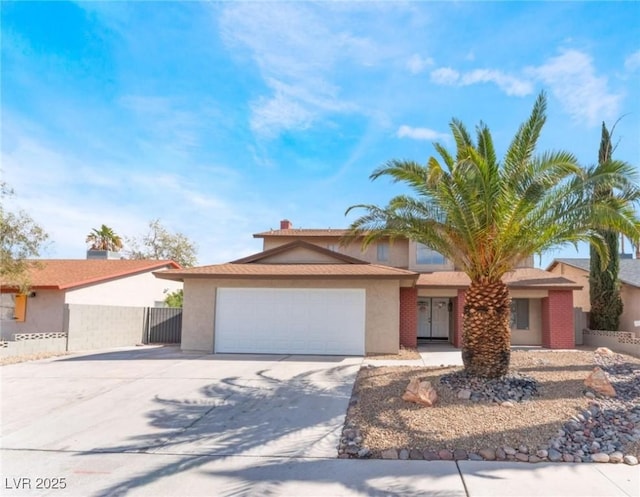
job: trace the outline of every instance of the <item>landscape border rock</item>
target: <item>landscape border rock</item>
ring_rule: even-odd
[[[640,367],[627,365],[620,354],[599,353],[594,353],[594,362],[606,375],[618,394],[614,399],[586,389],[584,395],[590,399],[589,407],[568,420],[546,446],[532,447],[522,444],[516,448],[510,446],[486,447],[475,452],[437,448],[400,447],[385,449],[379,457],[384,459],[419,460],[466,460],[507,461],[537,463],[543,462],[604,463],[639,465],[638,458],[632,454],[623,454],[620,449],[625,441],[640,441]],[[440,383],[458,392],[457,397],[468,402],[488,401],[502,404],[514,402],[530,401],[537,393],[536,381],[515,372],[496,382],[480,382],[476,379],[469,379],[461,371],[444,376]],[[362,445],[364,438],[357,427],[351,423],[345,425],[338,449],[338,458],[371,458],[377,456],[367,447]],[[358,402],[357,397],[351,396],[350,409]],[[506,399],[505,392],[512,392]]]

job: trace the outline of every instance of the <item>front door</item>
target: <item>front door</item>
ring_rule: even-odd
[[[420,297],[418,300],[418,325],[417,338],[428,339],[447,340],[449,336],[449,298],[436,298]]]

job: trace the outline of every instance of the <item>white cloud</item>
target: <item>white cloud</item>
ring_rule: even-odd
[[[417,74],[421,73],[428,67],[434,65],[434,61],[431,57],[424,58],[417,54],[413,54],[408,60],[406,64],[407,69],[413,74]]]
[[[532,93],[533,89],[531,82],[511,76],[499,70],[477,69],[462,75],[460,85],[465,86],[480,83],[486,83],[493,82],[508,95],[513,96],[525,96]]]
[[[622,95],[610,92],[608,88],[608,82],[606,76],[597,76],[591,57],[584,53],[576,50],[565,50],[558,56],[551,58],[544,65],[528,68],[527,73],[536,78],[550,88],[552,94],[557,98],[564,109],[576,121],[586,122],[590,126],[595,125],[604,120],[619,117]]]
[[[625,68],[629,71],[635,71],[639,69],[640,69],[640,50],[639,50],[629,55],[625,60]]]
[[[444,67],[433,70],[430,75],[432,82],[442,85],[455,85],[459,83],[460,77],[460,73],[457,71],[449,67]]]
[[[429,141],[448,138],[447,134],[438,132],[434,130],[427,128],[413,127],[406,125],[402,125],[397,131],[396,135],[400,138],[408,138],[416,140],[429,140]]]
[[[508,95],[519,96],[525,96],[533,92],[532,82],[515,77],[498,70],[486,69],[478,69],[465,73],[461,73],[449,67],[442,67],[431,72],[431,81],[437,84],[449,86],[468,86],[480,83],[494,83],[503,91]]]
[[[274,136],[285,130],[305,129],[330,114],[355,111],[356,106],[341,94],[341,88],[334,82],[347,65],[369,66],[375,63],[379,52],[373,39],[354,35],[343,28],[335,28],[320,17],[312,4],[298,3],[280,3],[275,10],[271,4],[242,2],[226,5],[220,19],[221,30],[226,44],[240,58],[247,55],[255,62],[270,93],[257,98],[251,104],[251,126],[254,131],[264,136]]]

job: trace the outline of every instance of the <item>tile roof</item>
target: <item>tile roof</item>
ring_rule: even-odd
[[[347,264],[343,263],[333,264],[270,264],[250,263],[246,264],[229,263],[184,269],[177,269],[154,273],[158,278],[182,281],[186,278],[322,278],[360,278],[407,279],[417,279],[417,274],[411,271],[386,266],[370,264]]]
[[[623,259],[625,258],[619,260],[619,280],[623,283],[640,288],[640,259]],[[550,269],[560,262],[588,272],[590,271],[590,258],[557,258],[550,264],[548,269]]]
[[[573,281],[561,276],[536,268],[519,268],[506,274],[503,280],[510,288],[545,289],[557,288],[568,289],[581,289],[582,286]],[[417,286],[422,287],[442,287],[467,288],[470,284],[470,279],[464,272],[458,271],[440,271],[431,273],[422,274],[418,277]]]
[[[298,237],[302,236],[309,237],[341,237],[347,234],[349,230],[343,229],[312,229],[293,228],[289,229],[280,229],[257,233],[253,235],[254,238],[277,237]]]
[[[168,266],[178,269],[179,265],[173,261],[159,260],[86,260],[76,259],[58,260],[51,259],[45,260],[30,261],[36,263],[30,270],[30,281],[33,289],[58,289],[62,290],[101,282],[149,271],[161,269]]]

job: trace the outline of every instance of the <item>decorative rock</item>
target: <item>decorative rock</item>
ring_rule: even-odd
[[[437,402],[437,393],[430,381],[421,381],[417,378],[410,379],[410,381],[402,398],[403,400],[420,404],[427,407],[431,407]]]
[[[538,457],[534,455],[530,455],[529,458],[528,462],[533,463],[537,463],[541,461],[541,458]]]
[[[639,461],[638,460],[635,456],[631,455],[625,455],[623,459],[623,462],[628,465],[638,465]]]
[[[611,384],[607,377],[605,372],[599,367],[595,367],[594,369],[584,381],[585,385],[598,393],[605,396],[612,397],[616,397],[616,392],[614,388]]]
[[[363,447],[358,451],[357,456],[360,458],[366,458],[370,456],[371,454],[370,450],[366,447]]]
[[[500,404],[503,407],[509,408],[514,407],[514,404],[512,402],[508,401],[505,401]]]
[[[423,455],[422,452],[416,449],[411,449],[409,453],[409,458],[412,460],[421,460],[423,459]]]
[[[398,453],[396,449],[390,448],[392,449],[387,449],[381,452],[381,455],[382,459],[391,459],[395,460],[398,459]]]
[[[468,459],[471,460],[476,461],[480,461],[484,460],[483,457],[478,454],[474,453],[469,453],[468,455]]]
[[[456,460],[466,460],[468,456],[467,452],[465,450],[457,449],[455,451],[454,449],[453,458]]]
[[[469,400],[471,396],[472,392],[470,389],[462,389],[458,391],[457,397],[460,399],[465,400]]]
[[[619,463],[623,462],[623,455],[620,451],[616,451],[610,454],[609,455],[609,462],[614,463]]]
[[[497,460],[502,461],[506,459],[506,454],[503,448],[498,448],[495,453],[496,457]]]
[[[597,453],[591,455],[591,459],[593,462],[602,463],[608,463],[609,461],[609,455],[605,453]]]
[[[613,351],[606,347],[599,347],[594,351],[596,355],[597,354],[611,356],[615,355],[615,353]]]
[[[516,454],[516,450],[513,448],[509,446],[504,446],[503,448],[504,452],[508,455],[514,455]]]
[[[439,451],[438,450],[438,455],[439,459],[444,460],[453,460],[453,454],[451,451],[444,449]]]
[[[528,454],[529,452],[529,450],[527,446],[525,445],[521,445],[518,447],[518,451],[524,454]]]
[[[424,451],[423,454],[424,459],[428,461],[437,460],[439,460],[440,459],[438,455],[439,454],[434,451]]]
[[[536,452],[536,456],[541,459],[546,459],[548,456],[548,451],[544,449],[541,449]]]
[[[548,451],[548,459],[553,462],[557,462],[561,460],[562,458],[562,454],[558,451],[552,448],[551,447]]]
[[[479,449],[478,453],[484,460],[488,460],[492,461],[496,459],[496,450],[488,448],[485,448],[480,450]]]
[[[529,458],[528,454],[518,453],[515,455],[516,460],[523,462],[528,462]]]
[[[562,456],[562,460],[565,462],[574,462],[574,458],[575,459],[573,455],[568,453],[564,453]]]

